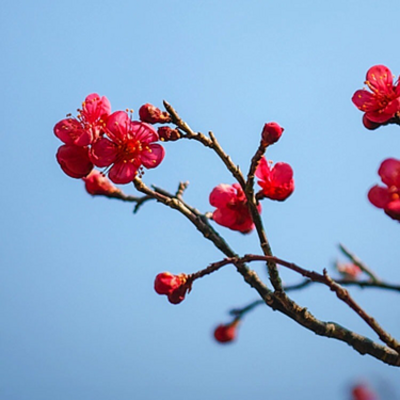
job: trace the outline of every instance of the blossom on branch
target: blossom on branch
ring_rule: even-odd
[[[156,276],[154,283],[154,288],[157,293],[161,295],[167,295],[169,302],[173,304],[178,304],[184,300],[186,293],[190,292],[191,288],[191,282],[188,281],[188,276],[185,274],[174,275],[168,272],[162,272]]]
[[[88,146],[94,141],[103,133],[106,121],[111,112],[111,106],[109,101],[105,96],[101,97],[95,93],[87,96],[85,100],[82,104],[82,109],[78,109],[79,115],[75,118],[69,117],[58,122],[54,128],[54,134],[67,145]]]
[[[386,66],[381,65],[377,65],[370,68],[367,73],[365,83],[372,92],[364,89],[355,91],[352,100],[357,108],[365,113],[363,120],[364,126],[370,129],[376,129],[377,125],[384,123],[391,119],[400,109],[400,89],[399,82],[393,83],[393,76],[391,72]]]
[[[89,157],[89,151],[88,146],[92,144],[96,139],[104,133],[105,125],[108,117],[111,111],[110,103],[105,96],[101,97],[95,93],[87,96],[85,100],[82,104],[82,109],[78,109],[79,115],[75,118],[69,117],[60,121],[55,125],[53,130],[55,135],[66,144],[59,148],[56,157],[63,171],[69,176],[75,178],[81,178],[87,176],[93,168],[93,164]]]
[[[106,128],[106,136],[102,137],[93,144],[91,150],[91,157],[94,164],[99,167],[111,167],[108,174],[111,181],[118,184],[125,184],[133,181],[139,169],[146,168],[155,168],[160,164],[164,157],[164,151],[163,147],[155,143],[159,138],[158,134],[152,126],[142,122],[132,121],[127,113],[123,111],[117,111],[110,115],[107,121]]]
[[[213,220],[220,225],[243,233],[248,233],[255,227],[249,210],[247,204],[247,199],[241,187],[238,183],[232,185],[226,184],[221,184],[213,189],[209,197],[209,201],[211,205],[217,208],[213,213]],[[259,212],[261,212],[261,205],[257,206]]]
[[[368,197],[369,201],[376,207],[384,209],[385,213],[393,219],[400,221],[400,160],[390,158],[383,161],[378,171],[382,181],[386,186],[376,185],[369,190]]]
[[[262,196],[273,200],[282,201],[288,198],[294,190],[293,170],[289,164],[281,162],[276,163],[272,168],[270,164],[263,156],[256,170],[255,174],[259,179],[258,183],[262,189],[260,192]]]

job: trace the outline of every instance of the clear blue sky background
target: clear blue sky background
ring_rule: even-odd
[[[159,271],[193,272],[222,257],[181,215],[150,202],[134,217],[131,205],[87,195],[81,182],[65,176],[54,159],[59,142],[52,133],[53,125],[69,112],[74,112],[86,95],[94,92],[108,96],[114,109],[137,108],[148,101],[161,107],[162,99],[170,101],[195,130],[213,131],[236,162],[246,170],[257,145],[262,124],[273,119],[286,128],[282,139],[269,153],[270,160],[290,162],[295,171],[296,191],[286,203],[264,202],[263,216],[273,250],[279,256],[319,272],[338,256],[337,242],[343,242],[384,278],[399,283],[399,225],[369,204],[365,196],[370,186],[378,182],[377,170],[382,159],[400,156],[399,127],[387,127],[370,133],[361,126],[361,114],[350,102],[353,92],[362,86],[367,69],[374,64],[386,64],[396,74],[400,73],[398,9],[398,2],[363,0],[325,2],[309,1],[159,1],[3,1],[0,25],[1,144],[2,176],[0,262],[0,398],[7,400],[142,400],[297,399],[348,400],[348,385],[362,378],[371,382],[387,400],[400,399],[399,369],[383,365],[370,357],[357,354],[344,344],[315,336],[281,315],[262,306],[247,317],[241,327],[237,344],[219,347],[211,337],[213,326],[227,320],[227,311],[257,298],[232,267],[199,281],[183,304],[175,307],[153,292],[153,279]],[[191,182],[185,199],[203,211],[209,211],[208,194],[217,183],[234,183],[217,158],[194,142],[166,143],[166,158],[158,169],[145,173],[145,181],[173,191],[180,180]],[[374,334],[324,287],[312,287],[293,296],[323,320],[334,320],[375,339]],[[352,290],[356,299],[394,336],[400,337],[399,295],[372,290]],[[238,253],[259,252],[255,234],[245,236],[220,228]],[[284,272],[285,282],[298,282],[299,276]],[[255,268],[263,275],[262,265]]]

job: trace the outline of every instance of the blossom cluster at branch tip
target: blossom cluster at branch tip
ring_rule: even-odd
[[[289,164],[281,162],[276,163],[273,167],[264,157],[262,157],[256,170],[255,175],[259,178],[258,183],[261,187],[260,194],[263,196],[273,200],[282,201],[286,200],[294,191],[294,187],[293,170]]]
[[[379,400],[375,393],[366,385],[364,384],[358,384],[352,388],[352,400]]]
[[[365,83],[370,90],[362,89],[355,92],[352,99],[357,108],[365,113],[363,116],[363,123],[366,128],[372,130],[387,122],[397,114],[400,110],[400,88],[399,81],[393,82],[394,78],[391,72],[386,66],[380,65],[375,65],[368,70]]]
[[[104,196],[112,195],[117,193],[121,193],[121,190],[114,186],[108,178],[103,174],[97,170],[93,169],[88,176],[82,178],[85,184],[85,188],[88,193],[94,196],[97,195],[106,195]]]
[[[140,121],[152,124],[159,123],[167,123],[171,122],[171,120],[170,115],[166,112],[161,111],[160,109],[151,104],[147,103],[140,107],[139,112]]]
[[[146,123],[132,120],[129,114],[125,111],[117,111],[111,114],[111,108],[110,103],[106,97],[101,97],[97,94],[89,94],[82,105],[82,109],[78,109],[79,115],[75,118],[69,117],[57,123],[54,128],[55,135],[66,144],[58,149],[56,157],[58,162],[65,173],[69,176],[75,178],[87,177],[94,167],[107,168],[108,177],[113,183],[125,184],[134,180],[137,175],[143,173],[143,168],[156,168],[164,158],[164,151],[163,147],[155,143],[159,138],[157,131],[150,125]]]
[[[188,280],[188,276],[185,274],[174,275],[168,272],[162,272],[157,275],[154,282],[154,288],[157,293],[161,295],[167,295],[169,302],[173,304],[178,304],[184,300],[186,294],[191,291],[192,282]]]
[[[221,324],[216,327],[214,331],[214,337],[217,342],[224,344],[233,342],[236,338],[237,334],[237,327],[239,323],[239,319],[235,319],[232,323],[228,324]]]
[[[358,278],[358,277],[362,272],[362,271],[358,266],[353,263],[349,262],[337,262],[335,266],[336,266],[337,271],[345,278],[349,280],[354,280]]]
[[[262,131],[262,141],[266,146],[271,145],[277,142],[280,138],[284,130],[280,125],[275,122],[265,123],[263,130]]]
[[[369,201],[375,206],[384,210],[387,215],[393,219],[400,221],[400,160],[389,158],[382,162],[378,171],[382,181],[385,186],[375,185],[369,190],[368,197]]]
[[[209,201],[212,206],[216,207],[216,209],[213,213],[213,220],[220,225],[228,228],[232,230],[238,231],[244,234],[248,233],[255,227],[247,204],[247,200],[244,192],[239,184],[236,183],[232,185],[226,184],[221,184],[214,188],[210,194]],[[261,212],[261,205],[257,206],[259,212]]]

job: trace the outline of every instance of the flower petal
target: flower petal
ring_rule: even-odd
[[[132,121],[130,127],[131,131],[134,136],[135,139],[140,141],[140,142],[148,144],[156,141],[160,139],[157,132],[154,127],[146,123],[136,121]]]
[[[88,152],[88,148],[71,145],[63,145],[57,150],[56,158],[62,169],[68,176],[75,178],[82,178],[86,176],[90,173],[93,168],[93,165],[89,158]]]
[[[262,157],[256,169],[255,174],[257,177],[263,180],[268,180],[270,176],[271,172],[270,166],[265,157]]]
[[[396,220],[400,221],[400,202],[398,199],[397,201],[393,201],[387,204],[386,208],[385,209],[385,213],[392,218]]]
[[[224,184],[220,184],[212,190],[209,197],[209,201],[212,206],[220,208],[220,207],[224,207],[235,199],[236,195],[236,190],[231,186],[233,185]]]
[[[117,158],[118,153],[117,146],[112,142],[108,138],[101,138],[92,145],[91,152],[90,156],[94,164],[99,167],[106,167],[112,164]]]
[[[370,68],[367,73],[366,77],[367,81],[374,91],[375,90],[383,94],[389,94],[392,92],[393,84],[393,77],[391,71],[386,66],[382,65],[377,65]]]
[[[352,98],[353,103],[354,103],[359,110],[366,112],[370,111],[374,111],[380,108],[380,107],[375,95],[370,92],[366,90],[357,90],[354,94]]]
[[[277,186],[285,185],[290,183],[293,177],[293,171],[290,165],[286,163],[282,162],[278,162],[272,169],[271,174],[271,181]]]
[[[386,206],[390,201],[390,195],[388,189],[384,187],[378,185],[374,185],[369,191],[368,194],[368,198],[369,200],[375,207],[380,208],[385,208]]]
[[[141,154],[140,158],[143,165],[147,168],[154,168],[158,166],[164,158],[165,152],[164,148],[161,145],[157,144],[150,144]]]
[[[128,132],[130,128],[131,121],[128,114],[124,111],[116,111],[109,116],[107,120],[106,126],[110,134],[110,138],[114,141],[125,141],[128,137]]]
[[[400,188],[400,160],[394,159],[395,158],[390,158],[383,161],[378,171],[383,183],[389,186],[395,186]]]
[[[62,141],[66,144],[70,145],[83,146],[87,146],[92,143],[93,137],[92,133],[90,129],[84,129],[79,121],[75,119],[71,118],[67,118],[60,121],[55,125],[53,130],[55,135]]]
[[[109,101],[106,96],[100,97],[96,92],[87,96],[83,104],[82,114],[83,114],[87,122],[92,123],[96,122],[103,117],[105,119],[111,112],[111,106]]]
[[[109,172],[108,176],[111,181],[117,184],[126,184],[131,182],[135,178],[137,170],[137,166],[130,162],[125,162],[121,161],[123,162],[118,162],[113,165]]]

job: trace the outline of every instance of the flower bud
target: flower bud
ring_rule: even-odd
[[[346,278],[350,280],[354,280],[355,279],[360,275],[362,271],[361,270],[358,266],[353,263],[338,263],[337,262],[336,267],[339,273],[341,274]]]
[[[231,324],[221,324],[217,326],[214,332],[214,338],[220,343],[228,343],[234,341],[236,338],[237,332],[236,328],[239,322],[238,320],[234,320]]]
[[[179,139],[180,139],[181,135],[178,129],[173,129],[167,126],[162,126],[158,128],[158,134],[161,141],[175,141]]]
[[[377,400],[376,396],[367,386],[363,384],[360,384],[352,388],[352,399],[355,400]]]
[[[139,110],[139,116],[141,121],[144,122],[152,124],[159,123],[167,123],[171,121],[171,119],[168,113],[167,112],[163,112],[158,108],[148,103],[145,103]]]
[[[161,295],[167,295],[169,302],[173,304],[178,304],[184,300],[186,293],[191,290],[191,283],[188,282],[188,276],[185,274],[174,275],[168,272],[163,272],[156,276],[154,284],[154,288],[157,293]]]
[[[284,130],[280,125],[275,122],[265,123],[262,133],[262,141],[267,145],[271,145],[278,141],[280,138]]]
[[[97,170],[93,170],[88,176],[83,178],[85,185],[86,190],[89,194],[93,195],[105,195],[103,196],[111,195],[122,191],[113,185],[110,180]]]

